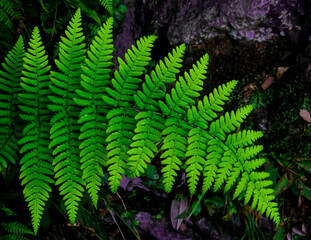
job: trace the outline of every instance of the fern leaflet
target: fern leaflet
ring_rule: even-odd
[[[6,168],[8,162],[15,163],[17,159],[18,155],[19,148],[17,142],[14,129],[18,127],[15,126],[18,120],[18,111],[17,107],[18,101],[17,95],[21,92],[20,81],[20,77],[22,76],[23,64],[23,57],[25,56],[25,52],[24,43],[22,37],[19,38],[12,50],[8,53],[5,59],[5,63],[2,63],[3,71],[0,71],[0,87],[2,91],[0,95],[0,171],[2,167]]]
[[[85,184],[82,178],[82,174],[79,153],[80,155],[79,146],[80,142],[78,141],[80,129],[78,122],[80,110],[73,99],[79,97],[76,91],[80,89],[81,64],[85,61],[85,44],[82,43],[84,39],[81,26],[81,13],[79,8],[72,18],[65,32],[66,36],[61,38],[59,53],[59,59],[54,61],[58,68],[59,72],[51,71],[51,83],[50,88],[54,94],[49,96],[52,103],[48,108],[55,112],[50,122],[51,126],[50,133],[50,137],[51,141],[49,147],[54,149],[53,152],[54,158],[53,162],[56,181],[56,185],[60,185],[59,190],[65,202],[65,206],[67,210],[71,224],[74,224],[78,209],[79,202],[82,196],[83,188]]]
[[[51,153],[48,147],[49,141],[49,128],[48,119],[50,119],[50,111],[46,108],[48,101],[47,97],[50,93],[49,87],[50,81],[49,71],[51,67],[48,64],[47,56],[42,43],[38,28],[35,27],[32,34],[32,37],[29,42],[29,47],[24,60],[24,65],[25,71],[22,71],[23,75],[21,85],[25,92],[19,95],[22,104],[18,107],[25,113],[19,114],[22,119],[29,122],[23,130],[23,136],[18,143],[22,145],[20,152],[23,156],[20,162],[21,166],[21,170],[20,178],[25,186],[23,193],[31,213],[34,232],[37,233],[45,204],[49,197],[49,192],[51,192],[51,188],[49,184],[54,182],[51,177],[54,173],[52,163]]]
[[[102,107],[102,93],[109,83],[111,70],[109,68],[112,64],[112,54],[113,49],[112,40],[112,33],[113,19],[109,18],[106,23],[98,32],[98,34],[93,41],[89,51],[87,53],[88,57],[85,59],[86,65],[82,67],[83,72],[81,76],[81,85],[84,89],[76,91],[80,98],[74,98],[75,102],[79,105],[84,107],[80,114],[80,117],[78,123],[82,124],[80,131],[82,132],[79,137],[82,141],[80,145],[81,169],[83,173],[82,177],[86,183],[86,187],[96,208],[97,206],[99,186],[101,185],[101,178],[104,174],[101,166],[105,165],[106,157],[105,141],[106,135],[104,131],[107,127],[106,116],[108,110]]]
[[[131,144],[131,148],[128,152],[129,157],[128,162],[130,175],[134,177],[138,177],[142,171],[142,174],[147,166],[147,163],[151,163],[151,160],[158,151],[157,145],[156,144],[160,142],[162,137],[161,132],[164,128],[164,119],[155,112],[159,112],[158,100],[164,98],[166,89],[165,83],[173,83],[176,79],[176,74],[178,74],[181,67],[182,57],[185,50],[185,45],[183,44],[172,51],[173,53],[164,58],[164,62],[161,60],[156,66],[154,71],[152,71],[150,75],[145,75],[145,81],[142,85],[142,91],[138,90],[136,95],[133,96],[136,104],[143,112],[138,113],[135,118],[138,122],[134,131],[133,143]]]
[[[197,63],[197,65],[193,65],[193,68],[189,70],[190,74],[185,71],[184,78],[180,77],[178,82],[176,82],[176,87],[171,90],[171,95],[166,94],[166,103],[159,101],[160,108],[165,115],[171,116],[171,118],[167,118],[165,124],[165,128],[162,133],[165,136],[161,150],[166,150],[161,154],[162,162],[165,166],[162,170],[163,174],[163,181],[165,190],[169,192],[171,189],[175,180],[176,173],[180,168],[182,162],[185,158],[185,154],[187,150],[187,139],[191,126],[181,118],[180,120],[180,115],[186,115],[186,111],[195,103],[193,99],[201,94],[197,92],[202,90],[203,81],[205,78],[204,74],[206,73],[209,58],[206,53]]]
[[[137,122],[135,119],[136,111],[130,107],[134,101],[133,95],[137,92],[134,91],[140,88],[138,84],[142,81],[139,77],[143,74],[145,67],[150,59],[151,49],[156,38],[155,36],[148,36],[137,41],[137,49],[134,45],[125,55],[126,64],[122,59],[118,58],[119,64],[119,72],[115,70],[114,77],[111,82],[114,89],[106,88],[107,94],[103,96],[103,100],[108,104],[113,106],[114,108],[108,112],[106,117],[109,121],[107,130],[106,131],[109,135],[106,140],[108,143],[107,149],[108,153],[107,156],[109,159],[107,163],[109,165],[108,170],[110,175],[109,180],[109,184],[112,192],[116,192],[118,187],[120,184],[119,180],[122,178],[121,174],[125,174],[127,168],[128,154],[127,155],[128,147],[132,142],[134,131]]]

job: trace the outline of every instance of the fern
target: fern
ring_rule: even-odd
[[[25,55],[24,43],[22,37],[19,37],[18,41],[13,48],[7,55],[3,64],[2,62],[3,71],[0,71],[0,87],[2,91],[0,95],[0,169],[2,167],[6,168],[8,162],[15,163],[17,159],[19,150],[16,135],[14,129],[17,124],[18,118],[18,111],[17,106],[18,102],[17,95],[21,92],[20,81],[20,77],[22,76],[23,64],[23,58]]]
[[[152,71],[150,75],[145,75],[145,81],[142,86],[142,91],[138,90],[134,97],[135,102],[141,111],[134,117],[138,121],[134,131],[133,142],[131,145],[131,150],[128,151],[129,156],[128,163],[131,176],[138,177],[141,171],[143,173],[147,165],[151,163],[151,160],[158,151],[157,144],[161,142],[162,137],[161,132],[164,128],[164,119],[158,115],[159,110],[159,105],[157,100],[164,98],[166,89],[165,83],[173,83],[176,79],[176,74],[178,74],[181,67],[182,57],[185,50],[185,45],[183,44],[172,51],[174,52],[169,55],[155,67],[155,71]]]
[[[45,204],[49,197],[49,192],[51,192],[51,188],[49,184],[54,182],[51,178],[53,171],[51,153],[48,147],[49,143],[49,128],[48,120],[50,117],[50,111],[46,108],[48,100],[50,79],[49,72],[50,68],[41,39],[38,28],[35,27],[32,34],[32,37],[29,42],[29,47],[24,60],[25,63],[21,85],[25,92],[19,95],[21,102],[19,106],[23,113],[19,114],[21,118],[29,123],[25,127],[23,131],[23,137],[18,141],[21,146],[20,152],[23,156],[20,162],[21,168],[20,179],[22,179],[22,185],[25,185],[24,191],[24,195],[32,216],[32,221],[35,233],[37,233]]]
[[[15,234],[14,239],[19,238],[17,239],[22,239],[22,235],[21,237],[20,235],[30,234],[31,235],[34,233],[24,225],[22,223],[16,222],[10,222],[6,223],[1,223],[1,225],[5,230],[6,231],[10,233],[13,239],[13,235]],[[7,237],[4,238],[7,239]]]
[[[85,184],[82,175],[80,160],[79,141],[79,132],[80,128],[78,124],[80,109],[73,99],[79,97],[76,91],[80,89],[80,85],[81,65],[84,61],[85,57],[85,44],[82,43],[84,39],[81,26],[81,13],[79,8],[71,20],[67,29],[65,32],[66,36],[61,38],[59,53],[59,59],[54,61],[58,68],[59,72],[51,71],[51,83],[50,88],[55,95],[49,95],[49,99],[53,103],[49,105],[49,109],[55,112],[50,122],[51,125],[50,134],[51,141],[49,146],[53,151],[54,158],[53,162],[56,181],[56,185],[60,185],[59,189],[60,193],[63,197],[70,221],[73,226],[78,210],[78,204],[82,196],[83,188]]]
[[[12,1],[4,0],[0,0],[0,23],[4,24],[11,32],[14,32],[14,24],[13,20],[20,20],[22,19],[22,15],[20,10],[21,2],[22,1],[16,0]]]
[[[189,70],[190,74],[186,72],[183,77],[180,77],[178,82],[176,82],[176,87],[171,90],[171,95],[166,94],[166,103],[159,101],[160,108],[165,115],[173,117],[167,119],[165,123],[165,128],[162,133],[165,136],[161,150],[165,150],[160,157],[164,159],[160,162],[166,166],[162,169],[164,181],[163,181],[165,190],[169,192],[171,191],[177,172],[186,156],[187,146],[187,138],[191,127],[180,115],[186,115],[187,110],[195,103],[194,98],[201,96],[198,92],[202,90],[203,82],[205,78],[204,74],[206,73],[207,65],[209,59],[207,53],[198,61],[196,65],[193,65],[193,69]]]
[[[38,28],[34,29],[28,52],[24,60],[23,46],[21,38],[5,60],[4,71],[0,73],[0,86],[3,93],[0,97],[1,150],[0,161],[3,167],[8,161],[15,162],[18,147],[22,155],[20,177],[24,186],[24,194],[30,210],[35,233],[37,233],[44,208],[50,192],[53,174],[68,213],[71,224],[75,222],[79,206],[85,187],[96,208],[102,178],[106,167],[109,176],[108,180],[111,191],[116,193],[123,175],[134,177],[140,176],[156,155],[160,155],[165,191],[170,192],[180,171],[185,170],[190,195],[200,191],[204,194],[209,190],[231,192],[234,198],[243,199],[245,204],[251,203],[251,207],[259,210],[278,224],[280,219],[268,174],[259,170],[266,160],[256,157],[264,148],[260,145],[254,143],[263,133],[250,130],[239,130],[243,121],[251,112],[253,106],[246,106],[234,111],[224,112],[223,106],[236,85],[238,81],[232,81],[215,88],[209,95],[199,99],[206,73],[209,59],[207,53],[190,70],[179,76],[185,49],[185,44],[176,47],[170,54],[157,64],[154,70],[148,73],[146,67],[151,59],[151,52],[156,36],[141,37],[133,48],[127,51],[123,60],[118,58],[119,64],[110,82],[113,49],[112,38],[113,19],[109,18],[99,30],[87,52],[81,25],[81,13],[79,8],[72,18],[59,45],[59,54],[55,64],[57,68],[49,74],[50,68],[42,45]],[[21,119],[28,124],[24,128],[19,148],[16,144],[4,147],[9,137],[14,135],[10,129],[15,129],[19,125],[17,104],[19,106]],[[170,93],[166,93],[166,84],[174,85]],[[18,85],[22,72],[22,83],[23,93]],[[17,101],[17,93],[21,102]]]
[[[113,107],[107,114],[106,118],[109,120],[107,131],[108,136],[106,140],[108,142],[107,149],[107,156],[109,159],[107,163],[109,165],[108,170],[110,175],[109,180],[109,184],[112,191],[115,192],[120,184],[121,175],[125,175],[128,160],[127,147],[131,145],[135,127],[137,122],[135,118],[136,112],[134,109],[130,108],[134,100],[135,91],[139,88],[138,84],[142,81],[139,77],[143,74],[144,68],[150,59],[150,51],[156,38],[154,35],[146,38],[142,38],[137,41],[137,48],[134,46],[126,53],[125,58],[126,62],[119,58],[119,71],[115,71],[114,76],[115,77],[111,82],[114,89],[110,88],[106,88],[107,94],[102,97],[105,102]]]
[[[111,15],[113,15],[113,4],[114,0],[100,0],[101,3],[109,13]]]
[[[111,17],[99,31],[87,53],[88,56],[85,60],[86,65],[82,67],[83,72],[81,76],[81,84],[84,90],[76,90],[80,98],[74,98],[75,102],[79,105],[84,107],[80,115],[78,123],[82,124],[81,129],[81,133],[79,137],[82,141],[80,145],[81,169],[83,172],[82,179],[84,179],[86,183],[86,187],[93,201],[95,207],[97,207],[98,194],[99,188],[103,174],[102,166],[104,166],[106,161],[106,153],[105,144],[106,135],[103,129],[106,129],[107,123],[106,119],[107,109],[102,107],[102,94],[104,90],[108,85],[110,81],[110,70],[109,68],[112,64],[112,56],[111,54],[113,50],[112,39],[112,32],[113,20]]]

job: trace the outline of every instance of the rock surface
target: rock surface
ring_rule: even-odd
[[[207,39],[217,36],[220,30],[225,30],[233,39],[243,39],[259,41],[259,42],[268,40],[274,37],[283,36],[287,37],[296,44],[299,41],[311,41],[311,33],[310,29],[311,25],[311,4],[309,0],[223,0],[216,1],[208,0],[130,0],[125,2],[128,10],[125,16],[122,33],[117,37],[116,41],[117,49],[126,49],[134,43],[134,39],[138,39],[140,36],[148,34],[155,34],[160,37],[163,45],[176,45],[182,43],[188,43],[197,44]]]

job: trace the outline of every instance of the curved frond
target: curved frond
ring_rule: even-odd
[[[125,55],[126,62],[119,58],[119,71],[115,71],[114,78],[111,83],[113,88],[106,88],[107,94],[103,96],[103,100],[109,105],[114,107],[108,112],[106,117],[109,121],[107,131],[106,131],[109,135],[106,140],[108,143],[107,149],[108,153],[107,155],[108,159],[109,184],[112,192],[116,192],[118,187],[120,184],[121,174],[125,174],[127,167],[128,156],[127,151],[133,140],[134,130],[138,120],[134,119],[137,114],[135,110],[131,108],[134,101],[133,95],[135,94],[142,80],[140,78],[147,65],[150,60],[151,49],[156,38],[155,36],[147,36],[137,41],[137,47],[133,46]]]
[[[108,11],[110,15],[113,15],[113,4],[114,0],[100,0],[101,3],[104,8]]]
[[[23,136],[19,142],[22,146],[20,151],[23,155],[21,161],[20,178],[25,186],[23,193],[31,213],[34,232],[37,233],[42,216],[45,204],[49,197],[51,190],[50,183],[54,182],[52,178],[54,173],[52,163],[51,152],[48,147],[49,139],[49,125],[47,120],[51,117],[50,112],[47,108],[48,99],[47,95],[51,92],[49,88],[50,80],[49,71],[51,67],[48,64],[47,56],[42,43],[38,28],[34,27],[28,50],[24,59],[24,69],[21,85],[25,92],[19,95],[21,101],[19,108],[26,114],[34,117],[23,130]],[[21,115],[21,118],[28,122],[29,119]]]
[[[195,104],[195,100],[193,100],[201,95],[198,92],[202,90],[203,80],[207,77],[205,76],[209,59],[208,54],[205,54],[193,67],[189,72],[185,72],[184,77],[179,77],[179,81],[176,82],[176,86],[171,90],[171,94],[166,94],[165,99],[166,104],[162,101],[159,101],[159,104],[162,111],[166,116],[178,116],[179,114],[186,115],[186,111],[193,105]]]
[[[139,78],[142,74],[151,59],[150,57],[153,44],[156,39],[152,34],[151,36],[145,37],[140,38],[136,43],[138,47],[132,46],[132,50],[129,49],[125,55],[125,62],[120,58],[118,58],[119,66],[119,71],[114,71],[114,78],[111,82],[113,88],[106,88],[107,94],[103,96],[103,100],[109,105],[116,107],[118,106],[123,107],[127,107],[131,106],[134,101],[134,95],[139,87],[142,80]]]
[[[179,70],[182,66],[182,58],[184,54],[185,50],[185,43],[174,49],[173,52],[168,54],[168,57],[164,57],[164,61],[160,60],[160,62],[155,66],[155,70],[152,70],[150,75],[146,74],[145,77],[145,81],[142,85],[142,91],[138,90],[134,97],[135,102],[137,106],[138,106],[140,110],[145,110],[158,111],[159,108],[158,101],[159,100],[165,97],[166,87],[165,83],[172,83],[176,81],[176,75],[181,71]]]
[[[182,162],[185,158],[185,154],[187,150],[187,139],[189,131],[191,128],[191,126],[179,119],[174,117],[167,119],[165,123],[165,128],[162,133],[165,137],[161,149],[163,152],[159,158],[162,158],[161,162],[164,167],[162,168],[164,188],[166,192],[170,192],[172,188],[175,181],[175,177],[177,176],[177,171],[179,171],[182,164]]]
[[[227,83],[228,84],[223,84],[217,88],[214,89],[212,93],[209,94],[209,96],[204,96],[203,101],[199,101],[197,107],[193,106],[187,110],[187,116],[189,123],[190,123],[205,129],[207,128],[206,121],[211,121],[215,118],[217,118],[217,114],[214,112],[216,111],[218,112],[223,111],[222,105],[224,105],[226,100],[230,99],[228,97],[232,92],[237,83],[238,82],[234,80]]]
[[[101,184],[101,178],[104,174],[102,168],[105,164],[106,158],[105,140],[107,136],[104,130],[107,128],[106,114],[109,111],[101,106],[103,105],[102,98],[103,92],[110,82],[110,75],[112,63],[112,51],[113,53],[112,35],[113,19],[109,18],[103,26],[99,29],[98,34],[94,39],[87,54],[85,61],[86,65],[82,66],[81,83],[82,89],[75,90],[80,97],[73,100],[79,105],[84,107],[81,111],[78,123],[82,124],[80,129],[81,133],[79,137],[82,141],[79,146],[80,150],[82,177],[86,184],[86,188],[96,208],[97,206],[99,188]]]
[[[258,139],[263,136],[263,133],[259,131],[249,130],[245,130],[241,131],[237,132],[239,133],[234,133],[227,136],[226,144],[230,144],[232,147],[236,149],[240,147],[240,148],[251,145],[252,144]]]
[[[80,129],[78,122],[80,110],[73,99],[79,98],[77,91],[81,89],[80,81],[81,71],[81,66],[85,58],[85,44],[83,44],[84,38],[81,26],[81,13],[79,8],[72,18],[65,32],[66,37],[61,37],[58,59],[54,60],[59,71],[51,71],[51,83],[50,88],[54,94],[49,96],[52,103],[48,108],[55,112],[50,122],[51,126],[50,133],[50,137],[51,141],[49,147],[53,149],[54,160],[53,161],[56,183],[59,187],[60,194],[62,195],[71,224],[74,225],[78,209],[78,204],[82,197],[83,187],[85,184],[82,178],[80,159],[79,141]]]
[[[157,145],[161,140],[162,136],[161,132],[164,128],[165,121],[162,116],[158,115],[155,111],[159,112],[158,100],[164,98],[166,89],[165,83],[173,83],[176,79],[176,74],[178,74],[181,67],[182,59],[185,49],[185,45],[182,44],[166,57],[155,66],[155,71],[153,70],[150,75],[145,75],[145,81],[142,85],[142,91],[137,91],[137,93],[134,97],[136,104],[142,111],[136,115],[135,119],[139,120],[134,131],[133,143],[131,144],[131,148],[128,152],[129,156],[128,163],[131,176],[139,176],[141,171],[143,173],[145,168],[147,167],[147,163],[151,163],[151,160],[158,151]]]
[[[19,222],[3,222],[1,223],[0,223],[2,227],[3,227],[6,232],[16,235],[23,235],[25,234],[34,235],[34,234],[28,227],[23,224]],[[16,237],[21,237],[22,239],[22,236],[11,236],[14,238],[8,238],[10,239],[16,239]],[[8,239],[7,238],[3,238],[6,239]]]
[[[23,63],[23,59],[25,55],[25,49],[23,40],[21,35],[13,48],[7,55],[4,60],[2,64],[3,69],[0,73],[0,87],[1,91],[0,98],[0,171],[2,167],[6,168],[8,162],[15,163],[18,156],[18,147],[17,140],[14,129],[18,128],[14,126],[18,119],[18,114],[19,112],[17,106],[19,102],[17,96],[21,91],[20,80],[21,75],[22,77]]]
[[[222,140],[226,140],[226,133],[229,133],[239,127],[246,117],[249,115],[253,108],[252,105],[247,105],[247,106],[239,109],[235,112],[233,111],[232,110],[230,115],[227,111],[224,116],[222,116],[218,119],[212,122],[209,129],[209,133],[215,136],[216,136]]]
[[[197,188],[197,184],[200,176],[203,171],[203,167],[205,164],[205,160],[207,156],[207,151],[208,143],[211,137],[207,132],[198,127],[190,130],[188,138],[188,142],[187,151],[184,157],[189,157],[185,163],[186,167],[186,173],[187,181],[189,186],[190,194],[193,195],[195,194]]]

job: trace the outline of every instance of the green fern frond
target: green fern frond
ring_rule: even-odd
[[[113,15],[113,4],[114,0],[100,0],[101,3],[104,8],[108,11],[110,15]]]
[[[226,144],[230,145],[234,148],[236,149],[240,147],[241,148],[252,144],[261,137],[263,136],[263,133],[259,131],[247,130],[242,130],[244,131],[239,131],[237,134],[235,133],[228,135],[226,142]]]
[[[133,141],[130,146],[131,148],[127,153],[129,156],[128,160],[129,172],[130,177],[136,177],[140,176],[140,172],[144,174],[144,170],[147,168],[147,164],[150,164],[156,153],[158,152],[157,143],[161,142],[162,138],[161,132],[164,128],[164,119],[152,111],[142,111],[135,116],[135,118],[138,122],[134,131],[135,133],[132,139]]]
[[[254,145],[256,146],[252,146],[244,148],[239,148],[237,151],[236,155],[240,162],[242,162],[244,165],[244,161],[254,157],[255,156],[264,149],[262,145]]]
[[[204,96],[203,101],[199,101],[196,108],[195,106],[191,106],[193,107],[188,109],[187,113],[187,117],[189,122],[190,123],[205,129],[207,128],[206,121],[211,121],[215,118],[217,118],[217,113],[216,115],[215,111],[219,112],[224,110],[221,106],[225,104],[225,101],[229,100],[228,95],[229,97],[233,90],[237,83],[238,82],[234,80],[222,85],[217,88],[214,89],[212,93],[209,94],[209,96]]]
[[[134,101],[134,95],[139,87],[139,83],[142,81],[139,77],[143,74],[145,68],[150,60],[151,49],[156,38],[155,36],[147,36],[137,41],[137,47],[133,46],[125,55],[126,62],[119,58],[119,71],[115,71],[114,78],[111,83],[113,88],[106,88],[107,94],[103,96],[103,100],[109,105],[113,105],[113,109],[108,112],[106,117],[109,121],[106,133],[109,135],[106,140],[108,143],[107,149],[108,153],[107,156],[109,159],[107,163],[109,165],[108,170],[110,175],[109,180],[109,184],[112,192],[116,192],[118,187],[120,184],[121,174],[125,174],[127,168],[128,154],[127,155],[128,148],[131,144],[137,122],[135,118],[137,112],[131,108]]]
[[[203,80],[207,77],[205,76],[209,59],[208,54],[205,54],[189,72],[185,72],[184,77],[180,77],[178,82],[176,82],[176,86],[171,91],[171,95],[166,94],[166,103],[160,100],[159,105],[164,115],[170,116],[166,119],[165,128],[162,133],[165,136],[161,150],[165,150],[160,157],[164,160],[160,162],[165,166],[162,170],[163,174],[163,180],[165,191],[170,192],[175,181],[176,172],[180,169],[182,162],[185,158],[187,149],[187,138],[192,126],[180,118],[180,115],[186,115],[187,110],[195,104],[194,98],[201,96],[198,92],[202,90]],[[195,188],[197,180],[198,171],[195,171],[195,174],[189,179],[193,184],[191,187],[191,192],[193,192]],[[190,171],[190,167],[188,171]]]
[[[34,235],[34,234],[28,227],[21,223],[17,222],[2,222],[1,225],[4,229],[7,232],[15,235],[23,235],[25,234]],[[19,236],[15,236],[17,237]]]
[[[3,71],[0,71],[0,87],[1,91],[0,98],[0,171],[2,167],[6,168],[8,162],[15,163],[18,156],[18,152],[19,150],[14,130],[16,127],[14,126],[18,119],[18,107],[17,109],[18,101],[17,94],[21,92],[20,81],[20,77],[22,76],[23,64],[23,58],[25,55],[25,50],[24,43],[22,37],[19,38],[12,50],[9,52],[5,58],[5,62],[2,63]]]
[[[21,19],[23,15],[22,15],[20,10],[21,6],[22,5],[20,1],[16,1],[0,0],[0,23],[5,25],[11,32],[14,32],[15,31],[14,27],[14,23],[13,20],[19,20]]]
[[[179,70],[182,66],[182,58],[186,49],[185,44],[183,44],[175,48],[173,52],[168,54],[168,57],[164,57],[164,61],[160,60],[160,62],[155,66],[155,70],[152,70],[150,75],[146,74],[145,77],[145,81],[142,85],[142,91],[138,90],[134,97],[135,102],[137,106],[138,106],[140,110],[144,110],[159,111],[159,105],[157,100],[163,99],[165,96],[166,88],[165,84],[172,83],[176,81],[176,75],[181,71]]]
[[[185,157],[189,157],[186,162],[186,175],[189,188],[191,195],[194,195],[196,191],[199,177],[203,171],[203,167],[205,163],[207,155],[207,151],[208,143],[211,137],[207,132],[198,127],[190,130],[188,137],[188,144],[187,151]]]
[[[187,139],[190,129],[191,131],[191,126],[187,123],[175,117],[171,117],[166,120],[165,124],[165,128],[162,133],[165,137],[163,141],[163,145],[160,149],[164,151],[160,157],[162,158],[161,162],[164,166],[161,171],[163,174],[163,179],[164,187],[165,191],[170,192],[172,188],[175,181],[175,177],[177,176],[177,171],[179,171],[183,160],[185,159],[185,155],[187,150]]]
[[[133,143],[131,144],[131,148],[128,152],[129,157],[128,162],[130,175],[134,177],[138,177],[142,171],[142,174],[147,166],[147,163],[151,164],[151,160],[158,151],[157,145],[161,140],[161,132],[164,128],[164,124],[165,122],[162,116],[160,116],[155,112],[159,112],[158,100],[164,98],[166,89],[165,83],[172,83],[176,80],[176,76],[179,72],[181,67],[182,59],[185,49],[185,45],[182,44],[170,53],[164,58],[164,62],[161,60],[155,67],[155,71],[153,70],[150,75],[146,74],[145,77],[145,81],[142,85],[142,91],[139,90],[134,97],[136,104],[142,111],[136,115],[135,119],[139,121],[134,131],[136,133],[133,138]]]
[[[77,90],[81,89],[80,81],[81,73],[81,66],[85,58],[85,44],[82,43],[84,39],[81,26],[81,13],[79,8],[72,18],[65,32],[66,37],[61,37],[58,60],[56,58],[55,63],[58,68],[58,72],[54,71],[51,72],[51,83],[50,88],[54,94],[49,96],[52,104],[47,107],[55,112],[51,120],[50,138],[51,140],[49,147],[54,149],[53,152],[54,158],[53,162],[56,182],[56,185],[60,185],[59,190],[65,202],[65,206],[68,213],[71,224],[73,225],[75,221],[78,209],[78,205],[82,195],[84,183],[81,169],[79,144],[80,127],[78,124],[80,109],[73,99],[78,98]]]
[[[218,119],[217,120],[212,122],[209,129],[209,133],[221,139],[221,140],[225,140],[226,138],[226,133],[229,133],[235,130],[236,130],[248,115],[249,115],[253,108],[252,105],[248,105],[244,107],[239,109],[235,112],[231,110],[231,116],[227,111],[224,116],[222,116]]]
[[[21,85],[25,92],[19,95],[21,103],[18,107],[25,113],[20,115],[23,120],[27,121],[32,119],[23,130],[23,137],[18,141],[21,146],[20,152],[23,156],[20,162],[21,166],[20,178],[25,186],[23,193],[31,213],[34,232],[37,233],[45,204],[49,197],[49,192],[51,192],[51,188],[49,184],[54,182],[51,177],[54,173],[52,163],[51,152],[48,147],[49,139],[49,125],[47,120],[51,117],[50,112],[47,108],[48,99],[47,97],[50,93],[49,87],[50,81],[49,71],[51,67],[48,64],[47,56],[41,41],[39,30],[35,27],[32,34],[32,37],[29,42],[29,47],[26,54],[23,75]]]
[[[216,138],[213,138],[208,142],[207,155],[203,170],[203,181],[202,192],[205,193],[213,184],[218,170],[218,166],[224,153],[227,149],[227,147],[220,139]]]
[[[139,78],[143,73],[151,58],[150,56],[154,41],[156,40],[156,36],[150,35],[152,36],[144,37],[140,38],[136,43],[137,47],[132,46],[132,50],[129,49],[125,55],[126,63],[120,58],[118,58],[119,66],[119,71],[114,71],[114,78],[111,82],[113,88],[105,88],[109,96],[104,95],[103,100],[109,105],[116,107],[118,106],[123,107],[127,107],[131,106],[134,101],[134,96],[142,80]]]
[[[207,77],[203,74],[206,74],[207,67],[209,59],[208,54],[205,54],[193,67],[189,72],[185,72],[184,77],[180,77],[178,82],[176,82],[176,86],[171,91],[171,95],[167,94],[165,98],[166,102],[160,101],[159,102],[160,107],[163,113],[167,116],[173,116],[186,115],[186,111],[196,102],[193,100],[201,95],[198,92],[202,90],[203,80]]]
[[[96,208],[97,206],[99,186],[101,185],[101,178],[104,174],[102,168],[106,161],[106,153],[105,144],[106,134],[104,130],[107,126],[106,115],[108,110],[102,107],[102,95],[104,90],[110,82],[110,73],[111,71],[113,46],[112,41],[112,35],[113,19],[109,18],[103,26],[98,32],[98,34],[93,41],[87,54],[88,57],[85,60],[86,65],[82,67],[83,72],[81,76],[81,85],[83,90],[78,90],[76,91],[80,98],[74,98],[75,102],[81,106],[85,106],[81,112],[78,123],[82,124],[79,139],[83,141],[80,144],[81,169],[83,173],[82,177],[86,183],[86,188]]]

